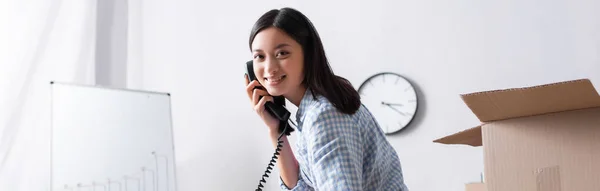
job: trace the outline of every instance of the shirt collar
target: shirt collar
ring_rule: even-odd
[[[308,88],[307,88],[301,100],[296,113],[296,120],[299,125],[303,119],[304,116],[306,111],[316,100],[313,96],[312,91]]]

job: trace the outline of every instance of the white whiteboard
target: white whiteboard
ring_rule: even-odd
[[[169,94],[165,93],[137,91],[58,83],[51,83],[51,89],[52,93],[51,98],[52,107],[51,120],[51,191],[176,191],[175,165],[170,98]]]

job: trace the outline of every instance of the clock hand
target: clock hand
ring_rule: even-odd
[[[381,104],[390,106],[394,105],[395,106],[404,106],[402,104],[396,103],[389,103],[382,101]]]
[[[386,105],[389,107],[400,114],[404,116],[405,116],[407,115],[403,112],[402,112],[399,110],[395,108],[390,105]]]

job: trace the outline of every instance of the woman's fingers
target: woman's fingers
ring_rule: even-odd
[[[258,81],[254,80],[252,82],[248,83],[247,87],[246,88],[248,98],[252,100],[253,90],[258,87],[260,87],[260,83]]]
[[[273,101],[273,97],[269,96],[263,96],[258,102],[255,106],[254,108],[256,112],[262,115],[262,111],[264,111],[265,106],[264,106],[267,101]]]
[[[260,100],[261,95],[262,96],[265,97],[263,96],[267,96],[269,95],[267,91],[260,89],[254,89],[253,92],[252,99],[252,103],[253,105],[257,105]]]

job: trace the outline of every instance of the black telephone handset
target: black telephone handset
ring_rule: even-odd
[[[288,122],[290,116],[290,112],[285,108],[285,98],[282,96],[273,96],[273,102],[265,102],[265,109],[269,114],[273,116],[279,120],[279,127],[278,129],[280,134],[278,138],[278,142],[276,150],[268,166],[259,183],[258,187],[255,191],[261,191],[263,187],[262,183],[266,183],[265,179],[273,168],[276,161],[277,157],[280,153],[283,141],[280,140],[283,135],[287,136],[294,131],[290,126]],[[253,61],[251,60],[246,63],[246,72],[249,83],[256,79],[253,67]],[[263,87],[256,87],[259,88]]]
[[[285,98],[282,96],[273,96],[273,102],[266,102],[265,104],[265,108],[269,114],[270,114],[276,118],[280,120],[279,121],[287,124],[287,120],[288,120],[290,116],[290,112],[284,107],[285,105]],[[250,82],[257,79],[256,78],[253,68],[253,61],[251,60],[246,63],[246,73]],[[280,122],[279,133],[282,133],[285,127],[285,125],[281,125],[281,123]],[[287,136],[290,133],[286,133]],[[261,89],[265,89],[263,88],[261,87]]]

